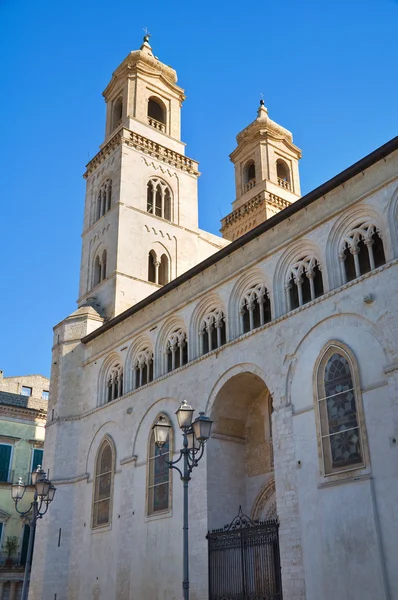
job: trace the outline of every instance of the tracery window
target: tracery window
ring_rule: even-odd
[[[245,333],[265,324],[271,320],[271,308],[268,291],[263,284],[259,284],[248,289],[244,295],[240,307],[240,318],[241,332]]]
[[[285,285],[287,300],[288,310],[292,310],[324,294],[323,280],[320,263],[315,257],[305,256],[292,265],[289,271],[287,281]]]
[[[107,253],[105,249],[101,254],[97,254],[94,261],[93,278],[93,288],[106,278],[107,274]]]
[[[107,388],[106,401],[110,402],[123,395],[123,367],[119,364],[117,364],[111,368],[108,375],[106,384]]]
[[[106,526],[110,524],[111,520],[111,511],[113,487],[114,469],[114,451],[108,439],[105,439],[100,448],[96,459],[94,485],[93,509],[92,526],[93,528]]]
[[[111,206],[112,194],[112,179],[108,179],[103,182],[98,191],[96,205],[96,211],[95,220],[97,220],[110,210]]]
[[[354,469],[364,465],[363,450],[363,433],[361,429],[359,414],[360,391],[355,384],[350,359],[342,349],[333,346],[324,356],[319,367],[317,376],[318,398],[318,409],[320,428],[322,456],[325,475],[329,475],[337,472]]]
[[[201,323],[199,331],[200,355],[204,354],[222,346],[222,345],[226,343],[225,317],[221,308],[215,308],[204,317]]]
[[[137,354],[133,363],[133,384],[135,390],[144,385],[152,381],[153,381],[153,351],[148,347],[141,351],[137,353]]]
[[[170,433],[166,443],[161,451],[155,443],[154,433],[152,428],[149,442],[148,465],[148,476],[147,480],[148,486],[148,491],[147,495],[148,503],[147,512],[148,516],[162,512],[170,511],[170,470],[168,466],[165,462],[169,460],[170,446],[171,446]],[[170,423],[169,419],[164,415],[161,416]]]
[[[163,180],[156,178],[151,178],[147,184],[147,212],[171,221],[171,201],[172,197],[170,188]]]
[[[186,332],[179,328],[174,331],[168,338],[166,346],[167,368],[167,372],[170,372],[188,363],[188,349]]]
[[[343,265],[343,276],[344,282],[348,282],[386,263],[381,233],[373,223],[365,222],[358,225],[349,232],[344,238],[339,258]]]

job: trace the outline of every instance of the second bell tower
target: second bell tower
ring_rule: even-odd
[[[79,305],[94,301],[101,306],[106,318],[110,318],[125,310],[224,246],[227,242],[221,238],[198,229],[198,200],[197,195],[198,163],[185,155],[185,145],[180,138],[180,115],[182,103],[185,98],[183,89],[177,85],[177,75],[174,69],[160,62],[153,52],[146,35],[140,50],[131,52],[117,68],[103,94],[106,102],[106,116],[105,139],[98,153],[89,163],[85,175],[87,187],[86,194],[80,282]]]

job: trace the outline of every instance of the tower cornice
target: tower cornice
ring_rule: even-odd
[[[88,178],[109,156],[117,147],[124,145],[134,148],[144,154],[149,155],[166,164],[197,177],[201,174],[198,169],[198,162],[192,159],[130,130],[126,128],[121,127],[86,166],[86,171],[83,178]]]

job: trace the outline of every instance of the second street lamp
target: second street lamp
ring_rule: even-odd
[[[200,412],[198,417],[193,421],[193,417],[194,409],[184,400],[176,413],[179,426],[183,434],[183,447],[180,451],[180,456],[174,461],[167,461],[162,453],[162,449],[167,441],[171,426],[165,417],[161,415],[153,426],[155,442],[159,449],[164,461],[170,469],[174,469],[178,471],[183,482],[183,581],[182,585],[183,591],[183,600],[189,600],[189,574],[188,503],[188,486],[193,468],[197,466],[204,453],[204,448],[205,444],[210,437],[212,422],[203,412]],[[182,459],[181,470],[177,465]]]
[[[49,479],[47,479],[45,471],[39,465],[36,470],[32,472],[31,478],[32,484],[35,488],[33,501],[28,509],[24,511],[19,510],[19,504],[23,498],[27,487],[21,478],[11,486],[11,495],[14,502],[16,511],[23,517],[28,517],[30,529],[29,534],[29,539],[26,559],[23,586],[21,600],[27,600],[28,594],[29,571],[32,555],[33,543],[37,520],[43,517],[54,497],[56,489]]]

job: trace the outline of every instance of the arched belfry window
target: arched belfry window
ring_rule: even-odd
[[[245,165],[244,170],[244,191],[246,191],[250,189],[255,186],[256,182],[256,171],[255,164],[253,160],[251,160]]]
[[[382,237],[379,229],[372,223],[364,222],[351,229],[344,237],[339,257],[343,265],[343,276],[344,282],[348,282],[358,277],[371,271],[385,263],[385,257]]]
[[[172,220],[172,196],[170,188],[163,180],[156,178],[151,178],[147,184],[147,212],[170,221]]]
[[[100,446],[97,456],[95,467],[93,503],[92,528],[108,526],[111,522],[111,517],[114,473],[115,453],[114,448],[108,439],[105,439]]]
[[[113,108],[112,129],[115,129],[121,124],[123,115],[123,101],[121,97],[114,101]]]
[[[148,123],[153,127],[165,133],[166,117],[166,110],[163,103],[159,99],[155,98],[150,98],[148,101]]]
[[[240,317],[241,333],[245,333],[267,323],[271,320],[271,307],[268,290],[266,288],[263,284],[259,284],[251,287],[245,292],[240,305]]]
[[[153,354],[152,350],[148,346],[136,354],[133,363],[133,386],[135,390],[142,386],[154,380],[153,379],[154,370],[153,359]]]
[[[166,345],[167,373],[188,363],[188,350],[186,333],[182,328],[178,328],[169,335]]]
[[[106,384],[106,402],[110,402],[118,398],[123,395],[123,369],[122,365],[118,363],[113,366],[110,370],[107,377]]]
[[[149,441],[147,473],[147,515],[150,516],[155,514],[169,511],[171,507],[170,486],[170,470],[165,461],[169,461],[169,456],[171,452],[171,436],[172,428],[170,427],[167,441],[161,451],[155,443],[154,432],[151,428]],[[170,422],[166,415],[159,415],[155,422],[162,418],[170,425]]]
[[[288,310],[292,310],[324,294],[323,280],[320,263],[314,256],[304,256],[290,267],[285,287],[287,298],[287,302]]]
[[[202,355],[220,347],[226,343],[225,316],[221,308],[215,308],[206,315],[202,320],[199,330],[199,334],[200,354]]]
[[[290,170],[287,164],[282,160],[278,159],[276,163],[277,177],[278,185],[286,189],[290,189],[291,185]]]
[[[323,355],[317,370],[317,397],[319,426],[324,474],[329,475],[342,471],[356,469],[364,466],[364,454],[363,450],[364,428],[360,389],[357,380],[357,369],[350,356],[342,348],[332,345]]]
[[[170,280],[170,262],[168,256],[164,253],[161,255],[160,260],[157,256],[155,251],[151,250],[148,255],[148,281],[160,285],[166,285]]]
[[[94,287],[103,281],[107,276],[107,252],[108,251],[104,250],[95,256],[93,267],[93,281],[92,285]]]
[[[111,207],[112,197],[112,179],[108,179],[102,183],[98,191],[97,195],[95,213],[95,220],[97,220],[109,211]]]

